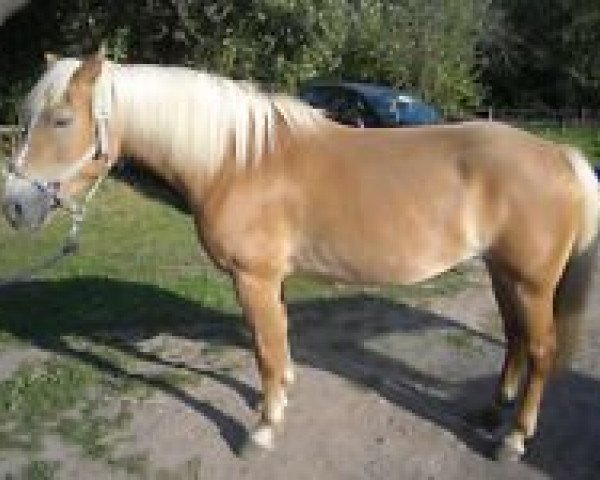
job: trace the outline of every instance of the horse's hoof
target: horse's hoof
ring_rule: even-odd
[[[237,455],[241,458],[248,459],[258,456],[258,455],[267,451],[272,451],[274,448],[274,430],[272,426],[267,424],[261,424],[256,429],[249,433],[247,437],[240,446],[237,451]]]
[[[269,451],[274,449],[274,430],[273,426],[265,423],[258,426],[254,431],[252,431],[248,439],[258,447],[264,450],[269,450]]]
[[[495,460],[502,462],[519,462],[525,453],[514,449],[514,448],[504,444],[500,444],[495,452]]]
[[[505,438],[498,446],[495,453],[495,460],[516,462],[521,460],[525,453],[524,437],[522,434],[513,432]]]

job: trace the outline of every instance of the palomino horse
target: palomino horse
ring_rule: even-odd
[[[481,255],[489,269],[507,335],[506,356],[492,412],[497,412],[507,402],[519,399],[514,425],[501,443],[499,451],[521,455],[534,432],[543,388],[558,355],[569,341],[585,298],[592,263],[589,254],[596,244],[599,216],[598,184],[589,165],[577,151],[541,139],[511,127],[490,122],[405,129],[356,130],[329,122],[321,113],[288,97],[263,95],[250,85],[182,68],[116,65],[98,54],[83,61],[72,59],[49,59],[49,67],[23,105],[29,130],[18,155],[13,159],[6,186],[3,212],[15,227],[38,228],[54,208],[73,203],[104,175],[120,155],[130,156],[162,176],[187,198],[196,223],[199,239],[215,263],[232,276],[245,318],[253,334],[263,393],[261,420],[249,438],[262,447],[273,448],[275,427],[282,423],[287,389],[294,379],[287,340],[287,314],[282,299],[282,281],[293,272],[309,272],[348,282],[409,284],[430,278],[467,259]]]

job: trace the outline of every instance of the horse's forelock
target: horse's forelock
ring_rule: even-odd
[[[55,62],[42,76],[34,86],[25,99],[20,109],[22,120],[26,124],[46,107],[61,100],[66,92],[70,81],[78,67],[81,65],[81,61],[73,58],[64,58]]]

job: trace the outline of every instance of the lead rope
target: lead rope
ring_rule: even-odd
[[[99,175],[92,186],[86,194],[81,204],[63,204],[63,207],[67,209],[71,214],[72,218],[72,226],[64,241],[63,250],[68,254],[77,252],[79,247],[79,241],[81,226],[85,217],[86,209],[88,203],[98,190],[100,185],[107,175],[107,173]]]
[[[55,254],[44,259],[36,264],[13,275],[5,278],[0,281],[0,291],[10,288],[18,284],[31,281],[37,273],[53,266],[61,260],[74,253],[78,249],[71,244],[66,242]]]

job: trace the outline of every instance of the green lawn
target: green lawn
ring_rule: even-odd
[[[596,164],[600,164],[600,128],[588,127],[567,127],[563,128],[559,126],[549,127],[532,126],[527,129],[544,137],[557,142],[569,144],[580,148],[585,154],[591,163]]]

